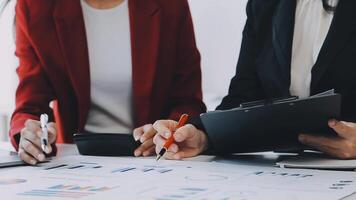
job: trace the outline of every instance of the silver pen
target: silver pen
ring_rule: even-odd
[[[42,132],[41,137],[40,141],[41,139],[41,147],[42,149],[46,154],[48,151],[47,152],[48,148],[48,126],[47,128],[48,124],[48,115],[46,114],[41,114],[40,119],[41,126]]]

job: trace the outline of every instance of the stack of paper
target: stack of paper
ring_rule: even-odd
[[[325,156],[323,156],[319,154],[304,154],[302,155],[290,157],[281,161],[276,163],[276,165],[282,168],[294,168],[315,169],[323,169],[342,170],[355,170],[356,168],[356,160],[343,160],[335,159]]]

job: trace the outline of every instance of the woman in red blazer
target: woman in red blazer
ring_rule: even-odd
[[[152,139],[155,133],[150,124],[160,118],[178,119],[182,113],[197,115],[206,109],[202,100],[200,58],[195,42],[193,27],[187,0],[52,0],[41,0],[34,2],[30,0],[19,0],[17,7],[17,48],[16,53],[20,61],[17,71],[20,80],[16,96],[16,109],[12,117],[10,134],[12,143],[18,150],[21,158],[32,165],[45,159],[41,149],[39,137],[41,133],[39,116],[46,112],[53,123],[49,124],[49,140],[52,145],[56,142],[71,143],[73,133],[84,131],[103,130],[108,127],[125,127],[121,130],[134,130],[135,139],[140,139],[142,144],[135,152],[135,156],[152,154],[154,150]],[[120,102],[129,99],[123,103],[116,102],[115,96]],[[102,48],[101,40],[107,43]],[[122,108],[115,110],[118,103]],[[47,154],[53,150],[49,146]],[[52,101],[52,110],[49,106]],[[100,121],[99,126],[96,121]]]

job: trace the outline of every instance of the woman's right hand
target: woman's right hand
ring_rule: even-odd
[[[52,122],[53,123],[48,123],[48,140],[49,144],[47,147],[47,152],[43,152],[41,148],[41,143],[40,139],[42,134],[41,125],[40,121],[32,120],[30,119],[26,121],[25,126],[21,131],[18,154],[20,158],[28,164],[35,165],[39,162],[45,161],[46,157],[47,156],[43,153],[50,154],[52,151],[51,143],[52,145],[56,140],[57,133],[56,124]]]
[[[179,160],[184,158],[193,157],[198,155],[208,148],[208,141],[207,137],[204,132],[189,124],[182,127],[175,131],[174,136],[175,143],[170,146],[168,150],[164,156],[167,159],[172,159]],[[163,147],[167,140],[173,133],[173,131],[177,124],[177,122],[172,120],[161,120],[154,123],[153,128],[158,132],[154,137],[153,141],[156,146],[156,153],[158,154]]]

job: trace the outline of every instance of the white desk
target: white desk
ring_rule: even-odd
[[[274,166],[275,162],[283,156],[288,156],[286,155],[277,154],[271,153],[264,153],[260,154],[253,154],[235,155],[223,157],[205,156],[200,156],[196,158],[186,159],[190,161],[211,162],[212,161],[222,163],[227,163],[232,164],[237,166],[235,167],[244,167],[249,166],[254,167],[259,166],[263,167],[264,166],[271,167],[269,166]],[[61,157],[71,155],[79,155],[75,145],[66,144],[64,145],[58,145],[58,157]],[[12,146],[8,143],[0,142],[0,149],[5,150],[12,150]],[[356,199],[356,194],[343,199],[346,200]],[[342,171],[338,173],[343,173]],[[356,187],[355,190],[356,193]]]

